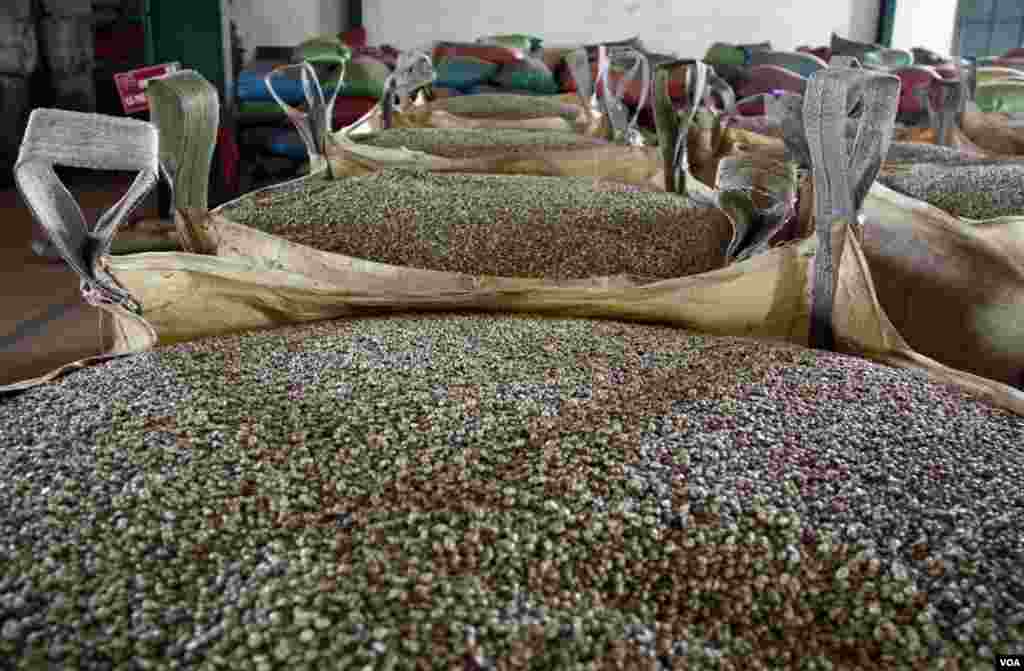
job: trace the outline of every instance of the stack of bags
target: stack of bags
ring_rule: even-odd
[[[221,328],[255,328],[364,308],[432,307],[565,310],[573,315],[668,320],[699,330],[783,339],[832,349],[831,335],[807,327],[832,324],[848,352],[921,368],[993,397],[1009,390],[991,385],[1020,382],[1019,328],[1021,279],[1017,236],[1024,204],[995,199],[1001,188],[957,163],[895,172],[887,160],[898,101],[899,80],[885,72],[830,66],[811,75],[805,95],[828,114],[802,114],[807,102],[797,95],[772,110],[787,133],[766,144],[729,142],[723,114],[707,103],[710,74],[705,63],[693,60],[658,64],[655,69],[655,109],[660,141],[658,149],[603,141],[564,149],[506,133],[486,132],[509,140],[495,162],[485,141],[457,145],[468,155],[456,156],[380,142],[361,145],[341,133],[339,160],[362,170],[342,171],[327,160],[306,179],[253,192],[212,212],[191,207],[177,223],[191,284],[210,270],[195,260],[252,263],[232,270],[245,276],[247,297],[233,290],[219,294]],[[182,301],[161,315],[148,313],[163,337],[197,337],[212,324],[192,318],[192,292],[174,292]],[[632,265],[658,241],[677,235],[695,255],[684,265],[651,278],[652,264]],[[945,194],[973,193],[983,207],[1009,209],[980,223],[963,220],[941,201]],[[311,106],[308,124],[298,123],[313,153],[329,143],[324,100]],[[603,226],[613,203],[630,211],[599,230],[604,234],[637,233],[629,240],[578,238],[584,223]],[[627,158],[650,169],[637,180],[607,175],[605,166],[625,163]],[[1000,289],[976,294],[969,278],[985,267],[1003,273],[989,285]],[[558,253],[582,251],[590,243],[589,270],[567,269]],[[586,49],[573,52],[572,69],[584,91],[590,85]],[[941,323],[984,323],[984,330],[962,332],[963,341],[951,342]],[[677,73],[689,90],[682,110],[674,110],[668,86]],[[849,95],[862,92],[877,103],[849,110]],[[300,275],[317,281],[306,290],[279,285]],[[661,236],[651,229],[668,212],[673,232]],[[536,256],[515,257],[527,239],[536,242]],[[1012,171],[987,166],[990,177],[1013,179]],[[850,185],[841,194],[820,192],[821,185]],[[203,316],[210,313],[210,292],[201,294]],[[925,189],[916,196],[913,183],[923,176]],[[811,272],[817,254],[826,273]],[[539,235],[554,233],[562,242],[540,240]],[[270,311],[248,309],[255,304],[275,305]],[[145,305],[147,287],[134,283]],[[710,316],[707,305],[720,305],[721,312]],[[918,352],[959,370],[945,369]],[[288,278],[272,276],[272,271],[288,270]],[[865,221],[853,218],[863,206]],[[523,160],[508,160],[515,149]]]
[[[770,43],[743,45],[717,43],[708,50],[704,60],[715,68],[735,90],[738,98],[743,99],[779,91],[802,94],[805,90],[808,77],[827,66],[834,56],[854,57],[865,67],[888,71],[900,77],[902,85],[899,113],[899,120],[919,123],[927,111],[920,95],[938,78],[955,79],[958,75],[957,67],[948,61],[931,63],[926,66],[915,64],[915,54],[910,51],[886,48],[881,45],[851,41],[833,34],[830,45],[817,47],[801,46],[794,51],[773,51]]]
[[[881,45],[848,40],[833,34],[828,46],[800,46],[794,52],[773,51],[770,43],[738,45],[715,43],[703,58],[734,90],[739,101],[736,110],[740,126],[754,130],[764,130],[765,100],[785,94],[802,95],[806,87],[809,76],[833,63],[837,57],[857,60],[863,67],[895,75],[901,82],[895,139],[919,142],[951,144],[947,133],[943,142],[936,140],[936,125],[940,123],[940,115],[961,79],[961,70],[966,64],[921,48],[907,50],[887,48]],[[968,96],[975,96],[973,112],[1019,113],[1024,110],[1024,61],[1014,52],[1000,58],[978,60],[977,87],[969,87]],[[952,130],[952,144],[968,155],[980,155],[981,150],[957,128]],[[782,132],[776,127],[771,134]]]
[[[1002,112],[1014,115],[1024,114],[1024,49],[1012,49],[1001,57],[993,58],[979,59],[975,73],[976,86],[972,92],[972,98],[980,112]]]
[[[386,78],[393,72],[400,53],[391,47],[367,47],[365,30],[357,30],[337,36],[317,36],[290,50],[260,49],[238,78],[237,97],[239,102],[236,118],[241,129],[240,142],[250,162],[263,167],[267,177],[279,179],[296,173],[309,156],[297,131],[288,122],[284,110],[276,103],[263,78],[277,66],[307,61],[315,66],[325,96],[330,97],[336,87],[343,62],[344,76],[334,106],[334,130],[350,125],[370,111],[382,97]],[[444,98],[487,93],[503,93],[542,96],[575,95],[577,84],[563,58],[577,47],[544,47],[542,38],[528,35],[493,35],[470,41],[438,41],[427,49],[435,70],[434,84],[427,91],[428,98]],[[640,80],[626,82],[623,100],[631,116],[640,111],[640,125],[654,132],[651,89],[644,95]],[[300,79],[275,78],[275,91],[285,103],[301,111],[305,99]],[[636,48],[652,65],[675,59],[675,55],[650,53],[637,37],[605,44]],[[586,45],[594,81],[598,75],[597,45]],[[613,67],[607,78],[616,87],[626,74]],[[671,87],[675,98],[682,94],[681,81]],[[602,85],[598,80],[596,92],[602,94]]]
[[[566,57],[580,48],[585,49],[589,62],[589,76],[598,98],[603,97],[603,81],[599,72],[598,45],[545,46],[541,37],[514,34],[482,37],[473,42],[438,42],[431,50],[436,76],[431,93],[437,98],[482,94],[519,94],[531,96],[556,96],[563,101],[581,104],[575,97],[579,88],[572,70],[566,62]],[[629,117],[637,117],[639,128],[645,131],[649,141],[654,135],[653,96],[653,83],[648,80],[645,87],[643,77],[630,77],[624,68],[612,61],[606,79],[621,97]],[[643,56],[651,67],[678,59],[676,54],[654,53],[637,37],[600,44],[608,49],[629,48]],[[672,81],[670,95],[679,104],[683,88],[681,81]]]
[[[152,82],[160,143],[149,123],[36,110],[18,183],[103,317],[104,358],[155,351],[77,376],[5,405],[31,469],[56,407],[85,412],[81,433],[128,457],[120,508],[70,556],[16,545],[18,568],[74,607],[80,574],[46,580],[90,553],[105,559],[87,578],[112,600],[59,613],[75,642],[102,628],[129,642],[127,607],[166,613],[182,598],[177,584],[160,590],[165,571],[124,587],[123,545],[136,565],[153,566],[160,539],[178,539],[186,583],[226,584],[269,565],[253,546],[273,544],[273,575],[231,620],[246,621],[267,603],[294,605],[295,616],[244,640],[232,635],[202,646],[166,640],[119,646],[109,663],[141,665],[187,647],[198,664],[270,651],[287,667],[308,651],[365,661],[363,648],[325,649],[358,604],[353,634],[403,635],[400,662],[439,667],[435,634],[506,608],[520,577],[503,569],[531,560],[513,540],[527,537],[534,560],[555,542],[566,549],[529,576],[533,602],[513,609],[559,615],[540,628],[515,614],[443,661],[444,667],[485,668],[481,650],[505,650],[543,664],[545,631],[567,640],[556,652],[564,668],[595,661],[632,669],[649,661],[614,637],[650,622],[651,655],[687,650],[724,665],[758,651],[827,668],[852,663],[849,631],[858,635],[858,668],[969,667],[1002,652],[1019,630],[1019,600],[1002,586],[1019,575],[1011,543],[1021,519],[995,495],[960,514],[954,538],[945,505],[967,459],[979,464],[953,500],[971,503],[990,483],[998,455],[1019,473],[1020,428],[994,409],[1024,414],[1024,249],[1020,217],[971,222],[875,183],[890,149],[901,81],[888,73],[833,64],[811,73],[804,90],[772,108],[784,133],[784,158],[756,146],[725,156],[702,187],[688,175],[688,130],[716,130],[707,65],[693,60],[657,64],[653,77],[659,149],[586,138],[603,156],[573,163],[597,171],[630,151],[664,169],[660,189],[573,175],[498,174],[390,169],[338,175],[330,162],[304,179],[253,192],[211,211],[187,189],[176,189],[176,226],[186,253],[103,255],[119,223],[157,179],[158,157],[177,169],[177,184],[203,185],[218,114],[194,115],[200,87],[210,108],[217,100],[192,72]],[[140,177],[92,237],[49,167],[82,160],[139,172]],[[329,103],[310,99],[306,120],[288,110],[314,158],[330,138]],[[64,650],[5,625],[5,645],[24,659],[57,659]],[[412,612],[406,584],[382,579],[415,572],[420,603],[449,594],[455,609]],[[822,615],[829,617],[796,652],[778,653],[778,634]],[[352,57],[329,46],[301,65],[308,81],[333,82],[311,65]],[[583,48],[569,58],[577,87],[591,97],[591,62]],[[31,515],[56,520],[60,500],[25,489]],[[517,129],[519,148],[546,166],[560,149],[535,150],[538,131]],[[612,583],[602,578],[611,558],[651,569]],[[756,65],[781,67],[819,64],[763,50]],[[362,155],[421,161],[403,141]],[[697,487],[691,473],[711,464],[725,488]],[[924,496],[911,500],[888,472],[911,473]],[[997,189],[954,182],[949,191],[986,197]],[[746,608],[718,608],[715,603],[735,594],[753,594]],[[677,111],[667,91],[675,80],[688,92]],[[993,553],[974,549],[981,537],[1007,541]],[[167,474],[178,453],[188,452],[190,470]],[[260,466],[257,476],[238,483],[237,464]],[[359,153],[344,132],[336,141],[345,158]],[[637,327],[637,321],[673,325],[695,334]],[[439,45],[444,58],[464,58],[465,46]],[[316,328],[271,332],[266,329],[315,320]],[[487,145],[459,145],[482,162]],[[609,117],[621,118],[615,97],[604,97]],[[206,599],[197,609],[221,613],[224,604]],[[386,134],[453,129],[391,127]],[[249,562],[224,574],[227,555]],[[545,97],[496,96],[541,105]],[[132,515],[122,543],[116,521]],[[587,593],[568,604],[566,585]],[[961,449],[937,470],[934,457]],[[153,439],[171,446],[154,459]],[[871,402],[856,425],[848,414]],[[86,544],[113,537],[101,553]],[[157,518],[176,526],[141,528]],[[219,509],[194,504],[220,497]],[[58,137],[80,138],[69,151]]]
[[[90,0],[3,0],[0,4],[0,105],[6,121],[0,125],[0,185],[11,182],[11,171],[17,158],[18,149],[31,106],[30,77],[43,62],[47,66],[49,81],[48,100],[36,101],[63,109],[94,111],[96,107],[96,91],[93,77],[94,63],[94,37],[92,23],[92,5]]]
[[[29,76],[35,68],[38,58],[31,0],[11,0],[0,4],[0,58],[0,108],[4,109],[9,122],[0,127],[0,184],[7,184],[11,179],[11,172],[17,157],[21,136],[24,130],[30,107]]]
[[[559,68],[558,62],[545,61],[541,38],[525,35],[499,35],[481,38],[474,42],[440,42],[435,45],[432,53],[436,74],[434,93],[440,97],[497,92],[549,95],[562,93],[556,74]]]
[[[252,182],[275,181],[299,173],[309,157],[298,134],[288,121],[285,111],[274,98],[266,83],[266,76],[279,66],[308,61],[319,69],[324,95],[331,96],[342,83],[335,102],[333,116],[335,129],[349,125],[370,111],[382,96],[384,82],[394,68],[399,52],[386,45],[379,47],[368,46],[365,29],[357,29],[340,34],[314,37],[293,48],[258,48],[250,62],[239,75],[236,90],[237,107],[235,118],[240,131],[239,142],[248,165]],[[277,76],[273,81],[274,91],[283,102],[300,111],[304,110],[306,100],[301,81]]]

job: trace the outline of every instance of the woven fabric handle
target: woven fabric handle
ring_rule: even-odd
[[[831,185],[827,199],[815,199],[822,207],[815,213],[822,216],[827,212],[834,212],[853,221],[860,210],[868,191],[875,180],[891,144],[899,100],[900,81],[897,77],[876,71],[857,69],[830,69],[816,74],[818,84],[805,96],[803,114],[812,167],[816,172],[815,178],[816,192],[819,183]],[[859,107],[861,111],[859,120],[852,120],[856,129],[855,135],[850,139],[847,129],[851,112]]]
[[[735,229],[733,238],[727,250],[727,257],[731,262],[742,261],[768,249],[776,235],[793,220],[796,215],[799,181],[796,163],[788,162],[782,164],[781,170],[768,172],[765,166],[748,156],[728,156],[722,158],[718,166],[716,178],[719,207],[733,214],[737,208],[743,211],[740,217],[734,220]],[[768,207],[756,207],[754,197],[755,193],[769,198]]]
[[[394,83],[393,89],[395,94],[402,98],[407,98],[420,89],[433,83],[436,77],[431,57],[423,51],[411,51],[402,53],[399,57],[394,72],[387,78]]]
[[[687,68],[687,108],[686,116],[677,139],[673,157],[673,164],[677,173],[681,166],[686,168],[687,154],[688,131],[704,98],[707,85],[709,66],[702,61],[696,61]]]
[[[345,63],[340,64],[341,71],[338,84],[334,89],[329,99],[325,95],[314,67],[307,60],[300,63],[278,66],[266,75],[264,79],[269,92],[297,130],[307,149],[310,163],[310,172],[314,172],[326,164],[326,147],[331,129],[335,101],[344,81]],[[300,76],[306,104],[306,111],[293,107],[284,101],[273,87],[275,79],[286,75],[291,77]]]
[[[722,107],[723,111],[735,110],[737,104],[736,93],[728,82],[716,72],[715,67],[708,65],[708,80],[707,103],[709,107],[714,95],[717,95]]]
[[[581,48],[571,52],[565,56],[565,61],[576,84],[578,97],[585,102],[585,109],[591,110],[595,103],[595,90],[594,79],[591,71],[589,57],[585,48]]]
[[[610,68],[610,63],[607,52],[607,47],[601,44],[597,48],[597,74],[593,84],[594,90],[593,99],[597,101],[599,108],[609,121],[607,131],[607,140],[615,140],[615,131],[617,126],[623,126],[625,122],[625,111],[621,103],[614,100],[611,95],[606,84],[607,80],[607,74]],[[598,95],[597,88],[604,83],[603,95]]]
[[[405,99],[409,98],[418,90],[433,83],[436,78],[432,60],[428,53],[423,50],[411,50],[400,54],[394,70],[385,80],[380,105],[382,113],[382,126],[385,130],[391,127],[393,109]],[[356,127],[372,114],[372,110],[352,126]]]
[[[811,313],[810,346],[834,350],[834,335],[832,318],[836,277],[831,234],[833,225],[841,221],[852,227],[858,222],[860,207],[878,172],[891,144],[899,98],[900,80],[894,76],[875,71],[852,68],[831,68],[815,73],[809,80],[803,106],[803,124],[814,183],[815,228],[819,244],[815,256],[813,297]],[[846,129],[851,111],[857,108],[861,110],[857,131],[850,144]]]
[[[978,67],[976,59],[970,58],[966,65],[962,62],[958,65],[958,68],[963,89],[962,102],[962,107],[961,111],[970,111],[977,112],[978,108],[976,104],[977,76],[977,71]]]
[[[945,146],[953,146],[953,136],[952,131],[956,127],[965,93],[963,82],[956,80],[937,79],[933,81],[924,100],[932,127],[936,132],[937,144]]]
[[[157,126],[159,133],[159,150],[161,166],[172,188],[172,202],[175,210],[188,209],[203,211],[208,210],[209,176],[217,140],[220,116],[219,96],[215,87],[198,73],[191,70],[185,70],[149,82],[146,92],[150,105],[152,123]]]
[[[645,55],[630,46],[616,46],[608,47],[600,46],[598,51],[599,55],[599,69],[598,80],[601,84],[614,135],[633,145],[642,144],[642,137],[637,129],[640,113],[648,98],[648,93],[651,87],[651,74],[649,62]],[[628,111],[623,100],[627,83],[635,80],[639,74],[642,87],[636,109],[631,120],[627,119]],[[611,68],[620,65],[629,69],[613,89],[610,79]]]
[[[142,308],[118,282],[101,267],[101,257],[108,253],[116,230],[154,188],[160,173],[157,130],[154,125],[140,120],[44,108],[32,111],[21,145],[14,171],[17,188],[36,220],[45,231],[59,254],[80,277],[83,296],[92,304],[118,304],[138,314]],[[78,203],[53,170],[58,165],[96,170],[133,171],[138,173],[125,195],[101,215],[92,231]]]
[[[654,108],[659,137],[659,150],[662,156],[665,174],[666,190],[673,193],[687,193],[688,162],[687,149],[688,131],[704,98],[708,78],[709,66],[701,61],[686,59],[658,64],[655,69]],[[686,78],[686,109],[682,115],[677,112],[668,91],[669,82],[672,71],[681,68],[685,68]]]

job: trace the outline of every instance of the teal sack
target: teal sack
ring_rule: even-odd
[[[491,81],[505,89],[526,92],[542,95],[552,95],[560,93],[561,89],[552,72],[542,60],[529,57],[520,62],[503,66]]]
[[[464,91],[486,82],[498,73],[500,66],[490,62],[470,57],[455,57],[442,59],[435,65],[436,78],[433,85],[442,88],[449,88]]]

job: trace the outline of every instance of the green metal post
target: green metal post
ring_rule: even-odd
[[[146,53],[147,65],[176,61],[180,62],[183,68],[195,70],[201,74],[224,95],[226,82],[224,32],[224,18],[222,14],[222,3],[215,0],[146,0]]]
[[[363,5],[362,0],[348,0],[348,24],[347,29],[355,29],[363,26]]]
[[[876,42],[888,48],[892,48],[892,43],[897,0],[881,0],[878,30]]]

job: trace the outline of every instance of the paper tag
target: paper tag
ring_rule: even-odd
[[[115,84],[119,94],[125,114],[131,114],[149,110],[149,104],[144,92],[145,86],[148,80],[166,76],[179,71],[181,63],[174,62],[151,66],[120,73],[114,75]]]

